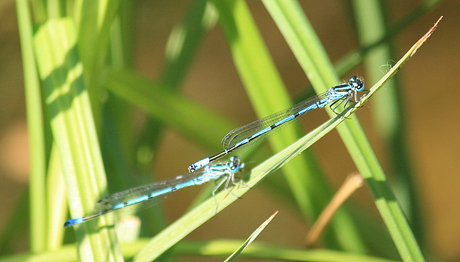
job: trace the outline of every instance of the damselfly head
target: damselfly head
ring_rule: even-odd
[[[364,79],[358,76],[352,76],[351,78],[350,76],[349,82],[348,80],[349,85],[353,86],[353,88],[357,91],[363,91],[365,86],[364,83]]]

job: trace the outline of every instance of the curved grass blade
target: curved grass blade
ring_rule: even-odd
[[[256,229],[246,241],[225,260],[226,261],[233,261],[242,251],[248,247],[263,230],[273,219],[278,213],[278,211],[277,211],[273,214]]]

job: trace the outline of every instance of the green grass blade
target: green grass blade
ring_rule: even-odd
[[[186,136],[203,144],[212,146],[211,150],[218,151],[222,150],[221,146],[216,143],[209,144],[209,141],[220,141],[223,134],[235,127],[222,119],[222,117],[175,93],[169,91],[161,85],[153,82],[141,76],[125,71],[108,71],[102,83],[106,88],[120,97],[129,101],[144,110],[156,119],[166,124]],[[214,123],[213,128],[202,129],[210,124],[208,123]]]
[[[62,225],[63,221],[68,217],[68,211],[67,198],[61,164],[57,147],[53,145],[51,152],[49,163],[47,183],[48,193],[47,195],[48,219],[49,224],[47,228],[48,232],[48,237],[47,250],[56,250],[62,245],[65,230]]]
[[[419,210],[418,195],[416,191],[417,187],[414,180],[409,153],[407,146],[406,121],[402,92],[401,83],[396,76],[386,84],[386,92],[381,93],[375,97],[373,105],[376,127],[382,138],[386,141],[390,170],[394,175],[394,179],[392,182],[395,194],[404,211],[419,242],[423,243],[422,234],[423,230],[421,221],[422,215]],[[353,4],[356,16],[357,27],[360,38],[361,45],[367,45],[373,42],[384,36],[389,30],[388,19],[384,14],[388,14],[389,8],[384,8],[385,4],[374,1],[370,1],[354,0]],[[388,43],[380,45],[369,52],[364,58],[364,65],[366,69],[367,80],[373,82],[377,81],[382,76],[381,67],[382,62],[389,61],[394,57],[395,44],[390,40]]]
[[[32,38],[33,33],[31,17],[28,0],[17,0],[16,2],[22,54],[26,97],[28,130],[30,147],[30,226],[31,229],[30,240],[31,250],[35,252],[41,252],[45,250],[48,242],[46,233],[48,226],[47,218],[46,193],[47,192],[45,183],[46,177],[46,158],[47,156],[45,147],[44,120],[39,76],[36,68],[36,64]]]
[[[277,214],[279,212],[277,211],[269,217],[266,221],[259,226],[243,244],[224,261],[232,261],[236,259],[240,253],[247,248],[255,239],[265,228]]]
[[[161,82],[174,90],[178,88],[182,83],[203,39],[208,31],[215,26],[217,20],[217,16],[214,9],[209,5],[208,1],[201,0],[191,2],[189,11],[180,24],[176,25],[168,39],[166,50],[166,63],[161,76]]]
[[[85,80],[91,101],[91,105],[94,113],[95,122],[99,127],[100,121],[101,111],[99,99],[100,95],[99,83],[101,72],[103,71],[109,52],[109,44],[111,29],[116,16],[120,0],[95,1],[91,0],[77,0],[75,2],[73,15],[75,23],[77,35],[77,44],[84,70]]]
[[[314,261],[329,262],[396,262],[396,260],[385,259],[373,256],[356,254],[325,249],[316,249],[312,250],[288,248],[270,245],[258,242],[254,242],[244,250],[239,257],[241,259],[245,258],[258,259],[263,259],[285,261],[303,261],[310,262]],[[223,239],[206,242],[179,243],[174,249],[173,252],[178,254],[191,255],[197,255],[197,253],[203,256],[212,257],[216,257],[225,256],[241,245],[241,241],[229,239]]]
[[[365,136],[355,136],[354,144],[355,150],[351,151],[352,156],[361,173],[375,198],[376,204],[399,251],[401,256],[404,261],[424,261],[423,256],[402,210],[393,195],[382,169]],[[377,82],[374,86],[382,86],[398,71],[409,58],[413,56],[418,49],[432,34],[441,18],[440,18],[432,28],[415,44],[409,50],[382,79]],[[358,125],[352,129],[353,134],[359,134],[362,132]],[[369,93],[365,95],[363,100],[372,95],[375,91],[372,88]],[[360,101],[357,106],[361,106],[364,101]]]
[[[100,139],[102,154],[107,174],[111,174],[108,180],[108,187],[110,192],[117,192],[125,190],[136,185],[132,172],[132,157],[137,134],[135,128],[135,118],[133,118],[134,108],[131,104],[105,91],[98,83],[98,89],[102,89],[105,99],[99,99],[102,105],[100,129],[98,131]],[[110,29],[109,56],[106,63],[108,67],[120,70],[131,66],[132,61],[132,49],[133,41],[136,37],[133,25],[134,16],[132,8],[135,3],[128,1],[121,1],[117,15]],[[99,71],[99,82],[102,78],[103,74]]]
[[[97,200],[100,199],[106,189],[106,181],[95,128],[88,96],[83,80],[83,70],[76,48],[76,37],[73,21],[69,19],[53,19],[41,26],[34,37],[34,46],[41,79],[44,87],[44,97],[47,107],[47,111],[65,179],[72,216],[79,217],[92,211]],[[113,229],[105,228],[95,230],[96,220],[76,227],[76,232],[79,243],[79,255],[82,259],[94,261],[121,260],[121,254],[117,246]],[[104,217],[99,221],[105,221]]]
[[[73,15],[75,19],[79,51],[85,67],[85,77],[90,78],[84,80],[93,84],[92,80],[97,79],[100,72],[107,59],[111,28],[116,15],[120,0],[97,1],[87,0],[79,0],[75,2],[74,13]]]

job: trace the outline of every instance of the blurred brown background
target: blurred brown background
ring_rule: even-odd
[[[460,112],[455,106],[458,100],[460,57],[459,48],[460,28],[460,1],[446,1],[437,8],[400,33],[397,38],[399,57],[429,29],[441,14],[445,17],[434,34],[398,74],[402,82],[409,138],[406,142],[411,151],[416,179],[424,211],[428,242],[432,251],[446,259],[460,260],[460,251],[457,247],[460,240],[460,174],[460,161],[456,160],[460,155]],[[0,149],[0,197],[2,204],[0,215],[0,228],[1,232],[27,186],[28,174],[28,152],[24,94],[20,49],[14,0],[1,0],[0,5]],[[218,25],[206,37],[186,80],[183,92],[186,96],[213,109],[240,124],[244,124],[256,119],[235,69],[222,32]],[[272,223],[259,239],[271,243],[300,247],[308,228],[289,208],[270,196],[270,192],[261,188],[256,188],[190,235],[189,239],[236,238],[246,238],[264,219],[277,210],[281,211]],[[165,44],[172,27],[181,20],[189,1],[138,1],[136,20],[138,38],[136,42],[135,67],[140,73],[153,79],[157,78],[163,65]],[[302,1],[304,9],[332,60],[336,61],[357,46],[349,20],[347,6],[341,1]],[[293,97],[303,91],[308,81],[262,4],[258,1],[249,1],[252,12],[281,74]],[[186,168],[190,163],[209,155],[195,144],[184,139],[174,132],[168,132],[165,136],[157,163],[153,171],[165,178],[186,172]],[[321,139],[314,147],[334,186],[338,187],[348,173],[356,169],[335,132]],[[372,120],[372,101],[357,113],[380,159],[385,167],[385,152]],[[187,195],[193,196],[197,189],[190,189],[179,193],[167,200],[168,218],[172,221],[182,214],[189,201]],[[393,20],[397,21],[417,6],[415,0],[402,3],[394,2]],[[323,111],[302,119],[306,129],[310,130],[327,119]],[[375,211],[367,189],[363,188],[352,198]],[[366,75],[362,68],[357,68],[350,74]],[[383,65],[392,61],[381,61]]]

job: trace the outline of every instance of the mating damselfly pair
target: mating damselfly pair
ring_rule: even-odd
[[[342,104],[346,105],[353,98],[356,103],[358,101],[357,93],[364,90],[364,80],[358,76],[353,76],[345,83],[329,88],[327,92],[315,96],[305,100],[287,109],[233,130],[228,133],[222,141],[224,147],[224,151],[196,162],[189,167],[190,173],[176,177],[170,180],[145,185],[110,195],[98,201],[94,212],[88,215],[72,219],[67,220],[63,226],[67,227],[82,223],[108,213],[132,206],[136,205],[140,205],[163,198],[180,189],[191,186],[203,184],[211,180],[221,180],[219,181],[212,195],[223,185],[226,190],[230,182],[235,184],[235,174],[242,170],[244,163],[236,156],[232,156],[229,161],[212,164],[210,163],[244,146],[252,145],[258,141],[265,139],[274,130],[288,123],[309,111],[330,105],[333,110]]]

